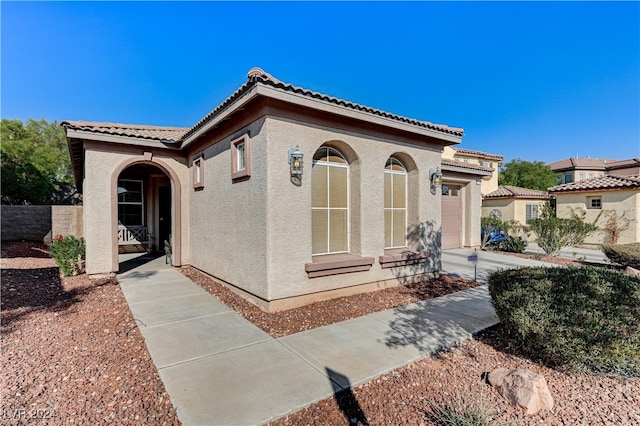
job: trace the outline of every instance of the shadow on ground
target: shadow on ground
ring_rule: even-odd
[[[165,256],[165,254],[161,252],[151,252],[153,253],[146,254],[130,259],[119,264],[119,274],[125,273],[129,271],[159,258]]]
[[[450,319],[439,318],[432,315],[433,306],[428,305],[415,304],[399,307],[394,310],[395,317],[389,325],[390,329],[386,333],[385,343],[387,347],[393,348],[413,346],[423,355],[431,354],[451,345],[461,342],[469,337],[469,333],[458,324]]]
[[[370,425],[366,417],[366,416],[352,391],[350,382],[348,377],[325,366],[325,368],[334,392],[334,396],[339,408],[343,413],[349,425]]]
[[[81,300],[81,296],[103,285],[111,284],[115,282],[109,279],[99,280],[89,280],[85,276],[69,278],[82,283],[73,286],[69,290],[65,290],[58,267],[51,268],[17,269],[2,269],[1,274],[0,299],[1,322],[3,333],[10,332],[18,320],[31,312],[45,310],[56,312],[64,310]]]

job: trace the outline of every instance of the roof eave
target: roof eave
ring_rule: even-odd
[[[173,150],[180,150],[179,144],[174,141],[135,137],[131,136],[115,135],[98,132],[93,132],[85,130],[79,130],[67,127],[66,126],[67,138],[71,138],[88,140],[112,143],[147,147],[152,148],[157,148]]]
[[[491,176],[493,172],[492,171],[484,170],[479,169],[453,165],[441,163],[441,170],[446,171],[462,173],[480,176]]]
[[[457,135],[411,124],[329,103],[300,94],[294,93],[257,82],[237,99],[221,111],[213,115],[207,122],[202,124],[197,130],[182,140],[181,148],[185,148],[227,118],[254,98],[262,96],[296,105],[334,114],[353,119],[400,130],[436,139],[443,141],[443,145],[450,145],[460,143],[463,135]]]

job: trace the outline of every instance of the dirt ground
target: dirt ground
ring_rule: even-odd
[[[3,243],[2,247],[0,392],[2,410],[0,424],[117,424],[146,425],[179,424],[175,411],[152,362],[116,280],[91,281],[85,276],[61,278],[45,246],[29,243]],[[405,424],[409,425],[432,424],[428,402],[450,402],[461,399],[483,403],[493,414],[496,422],[523,425],[640,425],[640,380],[569,374],[544,367],[513,352],[495,330],[490,330],[457,347],[413,363],[278,420],[274,425],[342,425],[355,424],[388,425]],[[338,299],[276,314],[267,314],[194,269],[185,267],[184,272],[209,292],[276,337],[464,289],[477,284],[448,277],[430,283]],[[552,411],[526,418],[516,409],[508,405],[482,378],[483,373],[498,367],[523,367],[544,375],[556,403]]]
[[[117,283],[114,279],[89,280],[86,275],[61,279],[58,269],[50,258],[46,246],[30,243],[3,243],[1,265],[1,344],[0,394],[2,410],[0,424],[140,424],[159,425],[179,424],[175,412]]]

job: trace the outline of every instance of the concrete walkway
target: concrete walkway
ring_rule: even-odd
[[[184,425],[239,425],[260,424],[298,410],[315,402],[331,396],[336,392],[368,381],[384,373],[469,338],[473,334],[498,322],[485,286],[365,316],[276,339],[271,337],[175,270],[165,265],[162,257],[118,276],[121,287],[180,420]],[[443,254],[443,270],[468,278],[470,272],[466,257],[471,250],[451,250]],[[488,270],[522,260],[514,257],[482,252],[479,263],[480,278],[485,278]]]

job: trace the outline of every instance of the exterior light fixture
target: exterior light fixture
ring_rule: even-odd
[[[290,179],[293,184],[297,186],[301,186],[302,181],[303,169],[303,159],[304,155],[300,150],[299,145],[294,148],[290,148],[288,152],[288,160],[290,167]]]
[[[430,169],[429,175],[430,177],[431,191],[435,196],[436,190],[436,189],[442,186],[442,173],[439,167],[434,170],[435,169]]]

